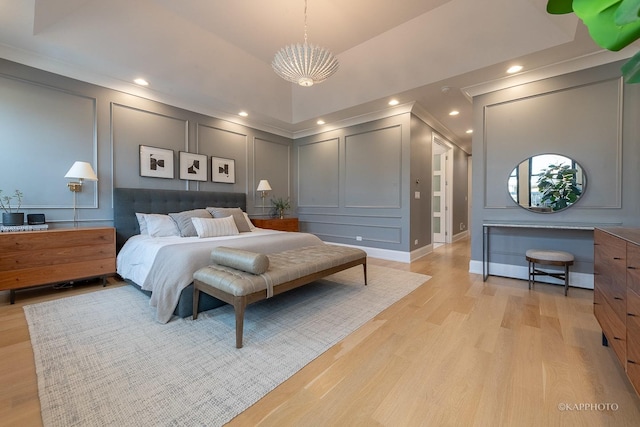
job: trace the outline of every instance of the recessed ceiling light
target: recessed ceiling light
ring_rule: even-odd
[[[242,112],[239,112],[239,115],[243,117],[247,117],[248,115],[248,113],[244,111],[240,111]]]
[[[451,116],[455,116],[459,115],[459,111],[455,110],[452,111],[448,114]]]
[[[325,121],[320,119],[320,120],[317,121],[317,124],[320,125],[324,125],[325,123]]]
[[[399,103],[399,101],[395,99],[393,99],[388,102],[388,105],[393,106],[398,105]]]
[[[523,66],[519,65],[513,65],[507,69],[507,73],[511,74],[516,73],[522,70],[523,68]]]
[[[474,130],[470,129],[466,131],[467,134],[471,134],[474,132],[472,131]]]
[[[142,78],[137,78],[134,80],[134,84],[135,83],[142,86],[148,86],[149,84],[149,82]]]

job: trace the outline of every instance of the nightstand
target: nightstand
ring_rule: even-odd
[[[257,227],[262,228],[282,231],[299,232],[299,225],[298,218],[282,218],[284,219],[277,218],[267,219],[251,218],[252,223]]]
[[[106,285],[106,277],[116,273],[115,229],[111,227],[97,227],[93,228],[80,228],[39,231],[11,232],[0,232],[0,290],[10,290],[10,302],[15,303],[15,290],[29,287],[73,281],[98,277],[102,277]]]

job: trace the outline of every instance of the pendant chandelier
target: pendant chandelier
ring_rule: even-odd
[[[305,0],[304,17],[304,44],[292,44],[284,47],[277,52],[272,62],[272,67],[279,76],[288,81],[307,87],[325,80],[336,72],[339,65],[335,56],[327,49],[311,44],[307,43],[307,0]]]

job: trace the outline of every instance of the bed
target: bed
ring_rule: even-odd
[[[268,253],[278,252],[324,243],[313,234],[283,232],[252,227],[250,231],[244,231],[232,236],[198,237],[163,236],[153,237],[141,233],[137,213],[154,214],[168,214],[203,209],[209,207],[246,209],[246,195],[242,193],[208,192],[193,191],[116,188],[114,192],[114,225],[116,229],[117,262],[118,274],[128,283],[150,296],[150,305],[156,308],[156,319],[162,323],[168,322],[172,316],[187,317],[193,315],[193,273],[200,268],[209,265],[211,249],[222,246]],[[207,295],[199,300],[198,312],[207,311],[225,303]]]

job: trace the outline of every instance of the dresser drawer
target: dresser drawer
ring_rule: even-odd
[[[594,301],[601,301],[603,302],[594,304],[594,314],[600,325],[604,334],[609,342],[610,347],[613,349],[622,366],[626,366],[626,329],[625,322],[621,320],[604,298],[599,295],[595,295],[600,292],[594,289]]]
[[[627,246],[626,241],[596,229],[594,232],[594,288],[599,289],[622,323],[624,323],[626,315]]]
[[[78,280],[115,274],[116,268],[115,229],[111,227],[95,227],[23,232],[1,233],[0,238],[0,290],[12,290],[47,284]]]
[[[628,294],[627,301],[628,301],[626,326],[627,330],[627,359],[640,365],[640,296],[631,290],[628,290]]]
[[[627,310],[628,311],[626,327],[627,327],[627,365],[626,363],[627,374],[636,391],[640,391],[640,296],[629,288],[627,300],[628,305]]]
[[[635,244],[627,243],[627,284],[628,288],[634,290],[636,294],[640,295],[640,246]]]

